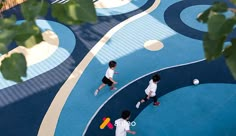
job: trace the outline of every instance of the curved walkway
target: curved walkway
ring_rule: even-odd
[[[119,90],[114,94],[104,103],[100,107],[91,120],[92,120],[89,125],[87,130],[85,130],[87,136],[96,135],[100,135],[107,136],[114,135],[114,130],[107,129],[101,130],[99,127],[103,117],[110,117],[113,124],[115,119],[119,118],[120,114],[124,109],[128,109],[132,111],[132,115],[129,121],[133,121],[152,101],[149,101],[138,109],[135,108],[136,103],[144,96],[144,91],[149,81],[154,73],[158,72],[161,77],[161,81],[158,85],[157,95],[160,100],[161,104],[157,109],[160,107],[165,106],[165,101],[173,101],[171,100],[162,99],[162,97],[169,93],[175,93],[171,91],[176,91],[176,90],[184,87],[188,87],[190,92],[191,92],[194,87],[192,83],[193,79],[197,78],[200,82],[200,84],[215,83],[236,84],[236,82],[231,75],[224,64],[224,59],[219,60],[214,62],[209,63],[205,61],[201,61],[193,63],[176,66],[170,68],[166,68],[161,70],[155,71],[142,77],[138,78]],[[148,135],[152,135],[154,132],[150,133],[146,129],[140,128],[144,126],[139,122],[140,130],[143,134]],[[230,91],[229,95],[236,94],[236,89]],[[211,93],[212,97],[209,96],[209,100],[210,99],[215,97],[214,93]],[[159,134],[158,131],[154,134],[158,135],[163,134],[162,131]],[[227,99],[224,99],[220,102],[224,103]],[[228,92],[222,93],[223,94],[228,95]],[[154,116],[152,112],[148,113]],[[152,108],[153,112],[157,111]],[[178,128],[172,128],[175,130],[179,129]],[[233,89],[235,85],[230,88]],[[139,132],[138,128],[135,129]],[[223,88],[223,84],[220,86]],[[216,122],[219,124],[222,122]],[[213,136],[212,134],[208,136]],[[188,112],[188,109],[185,110]],[[224,113],[222,110],[222,114]],[[149,119],[148,117],[145,118]]]

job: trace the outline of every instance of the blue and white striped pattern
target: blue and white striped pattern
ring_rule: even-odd
[[[68,0],[56,0],[51,3],[52,4],[59,3],[60,4],[64,4],[70,1]]]

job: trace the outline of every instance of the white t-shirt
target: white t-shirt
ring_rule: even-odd
[[[145,89],[145,93],[148,95],[150,91],[152,91],[151,96],[152,97],[156,95],[157,84],[153,82],[152,78],[149,82],[149,84],[147,88]]]
[[[124,118],[119,118],[121,119],[117,119],[115,122],[116,129],[115,133],[115,136],[126,136],[127,132],[125,131],[130,130],[129,124],[127,120],[122,119]]]
[[[107,79],[108,78],[109,80],[109,78],[113,78],[114,72],[115,71],[110,68],[108,68],[105,75]]]

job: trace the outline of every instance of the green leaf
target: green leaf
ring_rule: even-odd
[[[66,11],[64,5],[60,4],[53,4],[52,7],[52,16],[58,20],[59,22],[69,25],[74,25],[78,24],[77,25],[82,23],[82,21],[78,20],[74,20],[69,16],[66,14]]]
[[[207,24],[208,22],[208,30],[210,39],[217,39],[223,36],[222,35],[220,32],[220,29],[223,24],[224,24],[226,20],[225,16],[220,14],[215,14],[217,15],[214,15],[209,18]]]
[[[0,6],[0,10],[3,6],[3,3],[1,1]]]
[[[28,0],[22,4],[21,5],[21,11],[25,19],[28,20],[32,21],[33,20],[40,15],[43,15],[47,13],[48,4],[43,1],[33,0]]]
[[[233,44],[225,48],[224,53],[225,59],[226,57],[226,62],[235,80],[236,78],[236,39],[232,39],[231,42]]]
[[[9,57],[4,58],[4,60],[2,62],[0,69],[4,78],[8,80],[11,80],[17,82],[22,82],[21,76],[22,77],[26,77],[26,75],[27,65],[26,60],[23,54],[19,53],[15,53],[13,54]]]
[[[211,11],[211,8],[209,8],[203,12],[197,19],[200,23],[201,22],[206,23],[208,20],[209,15]]]
[[[73,24],[73,23],[74,19],[73,21],[70,17],[67,16],[66,11],[64,7],[64,5],[56,3],[52,5],[52,16],[57,19],[57,20],[61,22],[69,25]]]
[[[67,3],[66,4],[66,8],[65,6],[67,14],[73,19],[75,20],[79,20],[87,22],[95,22],[96,20],[96,14],[93,2],[92,0],[72,0]]]
[[[70,25],[78,25],[84,22],[92,22],[96,21],[96,14],[94,6],[92,0],[78,0],[80,1],[75,0],[71,0],[65,4],[53,4],[52,7],[52,16],[61,22]]]
[[[209,33],[206,33],[204,36],[203,42],[204,48],[205,56],[207,60],[213,60],[217,58],[222,54],[223,46],[224,42],[226,38],[226,36],[221,37],[215,40],[210,39],[209,37]]]
[[[227,19],[224,23],[220,28],[219,33],[221,35],[225,35],[226,36],[233,31],[234,26],[236,23],[236,18],[234,15],[234,17]]]
[[[0,53],[3,54],[7,52],[7,47],[12,41],[15,35],[15,30],[13,29],[17,28],[15,26],[16,21],[16,17],[13,15],[9,18],[1,18],[0,21]]]
[[[228,7],[226,3],[225,2],[221,2],[217,1],[218,2],[214,2],[212,6],[212,11],[217,12],[222,12],[220,13],[225,12],[228,10]]]
[[[236,4],[236,0],[231,0],[233,4]]]
[[[15,32],[16,31],[12,30],[3,29],[0,33],[0,52],[1,54],[5,54],[7,51],[7,47],[12,41],[14,37],[15,33]]]
[[[13,15],[12,15],[8,18],[0,18],[0,30],[5,29],[11,28],[14,24],[15,26],[16,21],[16,17]]]
[[[49,6],[49,3],[44,1],[43,2],[41,9],[39,13],[40,16],[45,16],[47,14]]]
[[[5,44],[0,41],[0,52],[1,54],[5,54],[8,50],[6,44]]]
[[[36,24],[34,21],[27,21],[25,22],[24,22],[18,26],[16,35],[14,39],[18,45],[24,46],[28,48],[29,48],[37,44],[42,41],[43,41],[43,37],[42,37],[40,29]]]
[[[41,34],[35,34],[37,35],[32,35],[27,39],[23,41],[19,42],[18,40],[17,43],[19,45],[21,45],[27,48],[30,48],[39,43],[44,40],[43,39],[43,38]]]

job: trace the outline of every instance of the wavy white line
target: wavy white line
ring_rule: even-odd
[[[44,117],[39,129],[38,134],[38,136],[54,136],[55,131],[58,120],[63,107],[69,95],[80,78],[83,72],[88,65],[94,57],[112,36],[114,34],[121,29],[121,28],[135,20],[146,15],[156,9],[160,3],[160,0],[155,0],[155,1],[151,7],[141,13],[138,14],[130,18],[129,18],[117,25],[105,34],[100,40],[88,53],[80,63],[71,74],[67,80],[60,89],[51,104],[47,112]],[[83,134],[84,135],[85,131]]]

